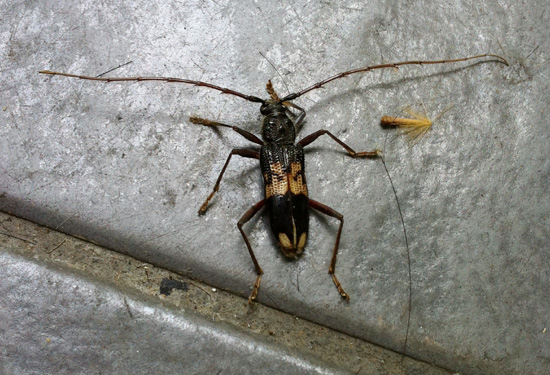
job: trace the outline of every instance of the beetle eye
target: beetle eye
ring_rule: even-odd
[[[267,103],[263,103],[260,108],[260,112],[262,115],[266,115],[267,113],[267,109],[268,105]]]

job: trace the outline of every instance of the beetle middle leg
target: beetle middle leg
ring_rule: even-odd
[[[207,211],[208,204],[218,190],[223,176],[231,158],[233,155],[237,155],[248,158],[259,159],[260,155],[258,151],[247,149],[233,149],[228,157],[212,191],[205,201],[201,206],[199,210],[199,214],[203,214]],[[261,140],[253,134],[245,130],[238,127],[218,122],[197,117],[191,117],[190,121],[195,124],[203,125],[211,127],[226,127],[230,128],[248,140],[261,145],[264,143]]]
[[[319,130],[307,136],[298,142],[303,148],[308,145],[314,141],[319,137],[325,134],[329,135],[332,139],[342,146],[347,151],[350,156],[355,157],[375,157],[381,154],[379,150],[368,151],[356,152],[349,146],[331,133],[327,130]]]
[[[335,268],[339,246],[340,239],[343,227],[344,220],[343,215],[331,208],[319,202],[309,199],[309,206],[314,209],[324,214],[338,219],[340,223],[336,238],[328,273],[330,274],[336,287],[337,287],[338,291],[342,297],[349,301],[350,299],[349,295],[343,289],[340,282],[335,274]]]
[[[229,155],[220,174],[212,191],[204,202],[201,206],[199,210],[199,216],[205,213],[207,209],[209,201],[212,199],[216,192],[218,192],[220,184],[226,169],[233,155],[238,155],[243,157],[250,158],[259,159],[260,155],[259,151],[247,149],[233,149]]]
[[[236,126],[230,125],[223,123],[193,116],[188,120],[194,124],[202,125],[212,127],[225,127],[230,128],[248,140],[257,144],[262,145],[264,144],[258,137],[251,133],[247,131]]]
[[[253,289],[249,297],[249,304],[253,302],[256,298],[260,284],[261,279],[263,272],[262,268],[259,265],[256,258],[249,241],[247,237],[242,228],[244,224],[254,217],[256,213],[264,207],[266,200],[264,199],[257,203],[248,210],[245,213],[238,222],[237,226],[245,242],[255,267],[257,277],[253,287]]]

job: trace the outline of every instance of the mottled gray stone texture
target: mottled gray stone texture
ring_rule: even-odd
[[[271,374],[331,374],[340,372],[295,356],[289,351],[247,336],[220,324],[216,325],[193,315],[163,308],[147,300],[141,300],[103,285],[99,285],[65,272],[1,252],[2,274],[0,288],[3,298],[0,314],[3,336],[10,339],[3,342],[1,353],[0,373],[5,374],[139,374],[166,373],[189,374],[257,374],[258,369]],[[49,298],[36,297],[42,295]]]
[[[549,321],[549,170],[549,6],[547,1],[425,2],[301,1],[284,2],[234,1],[105,1],[5,1],[0,1],[0,57],[0,209],[247,297],[256,274],[235,222],[262,197],[261,175],[254,160],[234,158],[206,215],[198,217],[197,210],[211,190],[230,150],[250,143],[228,129],[215,130],[191,124],[188,119],[193,115],[236,125],[256,134],[260,133],[258,105],[204,88],[164,83],[100,83],[36,74],[42,68],[94,76],[131,61],[107,76],[168,76],[202,80],[264,98],[268,78],[281,94],[295,92],[336,73],[361,66],[406,60],[453,58],[488,53],[503,55],[511,65],[487,61],[381,70],[338,80],[295,101],[309,113],[298,138],[325,128],[357,150],[381,149],[398,197],[408,239],[410,274],[404,231],[394,193],[381,160],[352,159],[326,135],[308,148],[306,160],[310,196],[344,214],[345,220],[336,272],[352,301],[341,300],[327,272],[338,222],[313,213],[307,250],[300,261],[288,262],[277,248],[264,215],[251,221],[245,228],[265,274],[257,301],[442,367],[467,374],[540,373],[550,365]],[[401,116],[408,105],[432,118],[448,109],[416,144],[378,125],[382,115]]]

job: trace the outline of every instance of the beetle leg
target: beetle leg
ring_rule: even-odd
[[[338,279],[335,274],[335,268],[340,239],[344,221],[343,215],[339,213],[333,209],[323,204],[316,201],[309,199],[309,206],[314,209],[324,214],[338,219],[340,223],[336,238],[328,273],[330,274],[336,287],[337,287],[338,291],[342,297],[349,301],[350,299],[349,295],[344,291]]]
[[[375,157],[379,155],[381,151],[379,150],[368,151],[356,152],[350,147],[331,133],[327,130],[319,130],[307,136],[298,142],[303,148],[308,145],[314,141],[320,136],[325,134],[329,135],[332,139],[342,146],[347,151],[350,156],[355,157]]]
[[[301,107],[291,102],[283,102],[284,105],[292,107],[300,111],[299,115],[294,119],[295,127],[299,127],[301,125],[305,118],[306,114],[305,110]],[[288,112],[292,114],[289,110]]]
[[[199,215],[203,214],[206,212],[209,201],[213,198],[214,194],[219,190],[219,186],[221,182],[223,176],[231,158],[234,155],[238,155],[244,157],[258,159],[260,158],[260,154],[258,151],[247,149],[233,149],[229,155],[220,174],[212,191],[205,201],[201,206],[199,210]]]
[[[251,133],[245,130],[238,127],[218,122],[197,117],[190,117],[190,121],[194,124],[204,125],[211,127],[225,127],[230,128],[248,140],[257,144],[262,145],[264,144],[258,137]]]
[[[238,222],[237,226],[245,242],[253,262],[257,275],[251,294],[249,297],[249,304],[251,304],[256,298],[260,284],[261,279],[263,272],[262,268],[259,265],[256,258],[249,241],[247,237],[242,228],[244,224],[250,220],[260,209],[264,207],[266,200],[264,199],[257,203],[248,210],[245,213]]]

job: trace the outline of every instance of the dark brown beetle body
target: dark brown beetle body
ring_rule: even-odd
[[[262,127],[262,140],[240,128],[196,117],[190,118],[193,123],[202,125],[230,127],[249,140],[261,146],[259,152],[249,149],[234,149],[230,154],[211,193],[199,210],[201,214],[205,212],[212,197],[218,190],[223,175],[230,160],[233,155],[259,159],[264,183],[264,199],[254,205],[242,216],[237,225],[242,235],[255,267],[258,276],[248,301],[254,300],[257,294],[263,272],[258,263],[247,237],[241,227],[265,206],[269,219],[271,229],[283,254],[289,258],[297,258],[302,254],[307,243],[309,223],[309,209],[312,208],[322,213],[338,219],[340,223],[329,268],[329,272],[340,294],[349,301],[349,297],[343,289],[334,273],[339,243],[343,225],[343,216],[331,208],[316,201],[309,199],[305,174],[304,147],[322,135],[327,134],[344,148],[352,157],[373,157],[378,155],[378,151],[356,152],[325,129],[315,132],[296,143],[296,129],[304,120],[305,112],[302,108],[278,97],[269,82],[266,89],[272,98],[264,101],[258,98],[250,99],[252,101],[261,101]],[[301,113],[295,118],[287,107],[293,107]]]
[[[301,145],[295,143],[295,125],[287,115],[283,105],[269,105],[262,109],[262,113],[266,113],[262,126],[262,137],[264,141],[260,153],[260,163],[264,181],[266,206],[272,231],[278,241],[283,254],[290,258],[295,258],[303,252],[307,240],[309,221],[308,195],[305,174],[304,152]]]

